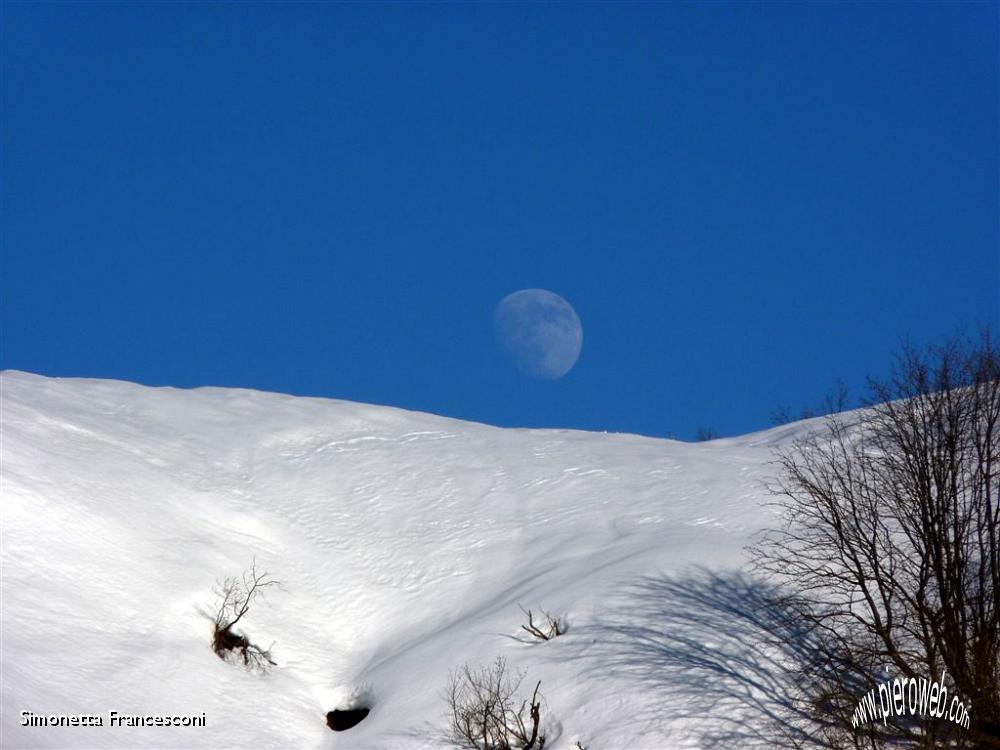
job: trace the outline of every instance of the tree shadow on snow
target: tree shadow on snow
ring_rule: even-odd
[[[826,677],[822,664],[820,643],[797,620],[789,602],[775,586],[738,571],[722,573],[699,569],[683,578],[646,577],[627,588],[612,618],[596,624],[593,669],[607,671],[634,684],[642,693],[653,697],[640,716],[622,717],[649,727],[671,725],[671,737],[707,748],[825,747],[845,718],[832,712],[827,719],[816,701]]]

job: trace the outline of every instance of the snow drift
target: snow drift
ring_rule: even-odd
[[[801,427],[790,426],[745,437],[693,444],[630,435],[498,428],[384,407],[241,390],[149,388],[124,382],[49,378],[9,370],[2,374],[2,743],[4,747],[216,747],[421,748],[440,746],[448,723],[443,692],[451,669],[504,656],[544,693],[542,723],[550,748],[696,748],[727,705],[702,703],[697,661],[684,659],[682,643],[753,653],[752,636],[727,626],[723,607],[700,603],[746,595],[743,547],[768,518],[762,507],[772,448]],[[224,662],[211,651],[212,588],[218,579],[244,571],[253,558],[285,586],[253,609],[242,624],[255,641],[271,648],[278,666],[261,676]],[[519,604],[565,616],[570,630],[547,643],[525,638]],[[110,727],[107,714],[205,715],[204,727]],[[103,715],[105,727],[22,727],[22,710],[39,715]],[[371,714],[349,731],[333,732],[325,725],[327,711],[367,707]]]

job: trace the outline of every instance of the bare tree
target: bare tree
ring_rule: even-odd
[[[699,426],[696,432],[695,442],[705,442],[718,439],[720,436],[715,430],[709,427]]]
[[[244,634],[234,631],[234,627],[245,617],[256,600],[264,595],[266,589],[280,586],[279,582],[270,578],[266,571],[257,573],[255,558],[248,569],[239,577],[228,577],[217,583],[215,588],[216,602],[213,608],[213,651],[225,661],[229,655],[235,653],[241,656],[244,667],[254,670],[263,670],[275,665],[269,649],[265,649],[250,641]]]
[[[467,664],[450,675],[446,696],[451,714],[450,739],[458,746],[481,750],[543,749],[546,737],[539,734],[540,712],[540,682],[536,683],[531,699],[521,699],[517,694],[524,676],[521,672],[509,672],[505,657],[499,656],[492,664],[474,670]]]
[[[556,616],[546,611],[542,610],[542,615],[544,618],[544,623],[536,625],[533,618],[533,614],[531,610],[526,610],[519,605],[520,610],[528,617],[528,623],[521,626],[522,629],[537,639],[548,641],[565,633],[567,629],[565,621]]]
[[[814,710],[843,716],[845,735],[857,746],[878,747],[890,742],[901,747],[1000,747],[1000,468],[1000,349],[987,331],[974,342],[957,339],[929,349],[902,348],[888,380],[870,382],[871,399],[863,410],[827,417],[825,432],[808,434],[777,456],[782,475],[773,488],[783,523],[754,548],[756,566],[791,585],[798,614],[823,645],[807,668],[812,674],[839,675],[841,679],[816,686]],[[946,721],[906,719],[851,732],[850,715],[861,696],[857,686],[873,687],[891,672],[895,677],[936,678],[946,671],[957,692],[972,702],[971,728],[964,730]]]
[[[803,407],[796,417],[789,406],[782,405],[773,410],[770,416],[771,425],[780,426],[798,420],[804,420],[842,412],[850,408],[851,400],[849,390],[843,380],[837,378],[831,388],[825,395],[817,407]]]

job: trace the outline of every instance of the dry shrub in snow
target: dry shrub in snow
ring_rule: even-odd
[[[216,602],[213,608],[213,650],[223,661],[234,654],[241,657],[243,665],[248,669],[262,671],[275,664],[268,649],[264,649],[249,640],[245,635],[236,632],[232,629],[246,616],[254,602],[263,596],[266,589],[272,587],[280,587],[280,583],[270,578],[266,571],[258,573],[254,560],[250,568],[239,577],[228,577],[217,583],[215,590]]]
[[[565,621],[543,610],[540,612],[545,621],[535,624],[532,611],[520,607],[522,612],[528,617],[528,624],[520,626],[528,633],[539,640],[550,640],[565,633],[567,629]]]
[[[542,749],[546,738],[539,734],[540,711],[539,682],[535,687],[530,699],[522,698],[518,693],[524,674],[509,671],[504,657],[498,657],[492,664],[473,669],[467,664],[451,674],[446,694],[451,714],[450,738],[457,746],[481,750]]]

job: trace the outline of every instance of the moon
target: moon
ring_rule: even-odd
[[[524,289],[512,293],[502,299],[497,306],[494,315],[494,326],[497,340],[522,372],[532,377],[553,380],[566,375],[574,366],[581,352],[583,337],[581,321],[570,303],[559,295],[545,289]]]

